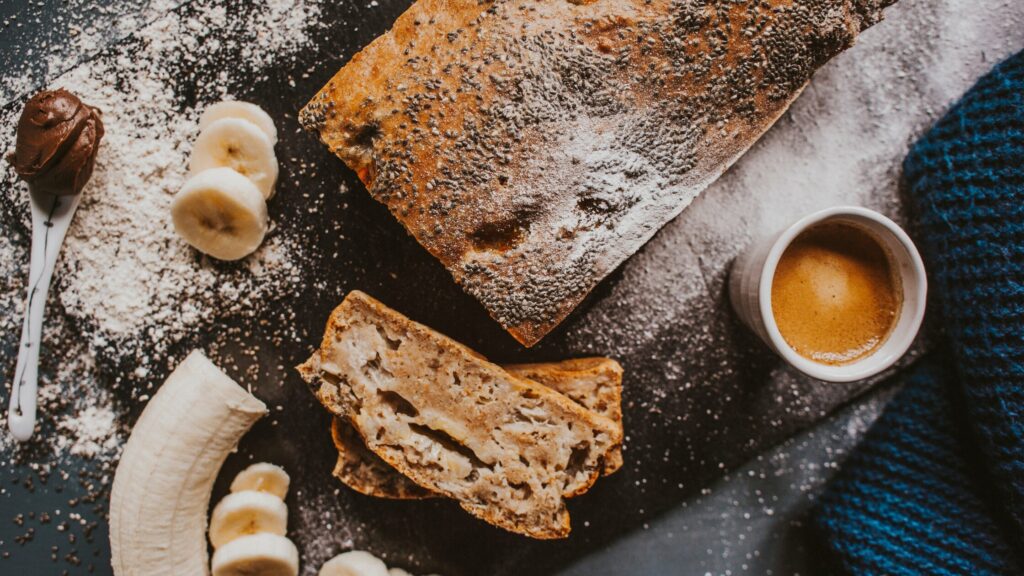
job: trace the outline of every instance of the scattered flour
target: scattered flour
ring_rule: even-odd
[[[71,52],[87,61],[58,76],[53,70],[67,61],[62,50],[41,47],[39,57],[52,59],[44,77],[48,87],[65,87],[102,111],[106,131],[94,172],[65,243],[49,301],[40,379],[39,431],[30,443],[17,444],[4,429],[0,434],[0,471],[30,493],[43,483],[50,493],[65,493],[68,502],[64,506],[15,518],[25,532],[14,542],[29,543],[37,531],[57,529],[50,539],[71,540],[70,551],[53,552],[54,561],[67,562],[74,572],[95,570],[105,543],[92,544],[99,521],[106,513],[106,499],[119,453],[129,433],[124,423],[149,397],[144,386],[130,386],[130,399],[117,390],[122,379],[154,385],[153,374],[167,367],[169,350],[185,338],[232,317],[254,318],[302,281],[298,263],[304,252],[295,237],[274,229],[259,252],[241,263],[217,263],[193,251],[172,230],[168,204],[186,178],[187,159],[203,106],[230,95],[231,87],[261,76],[266,67],[284,64],[309,42],[308,27],[319,25],[320,0],[262,0],[238,6],[224,0],[197,0],[168,13],[182,2],[154,0],[146,10],[111,14],[111,28],[79,29],[70,35]],[[20,333],[28,260],[28,216],[26,188],[4,162],[0,178],[0,339],[11,365]],[[39,87],[39,70],[14,69],[1,86],[22,100]],[[11,150],[21,109],[18,101],[0,111],[0,152]],[[216,80],[197,87],[193,73],[214,70]],[[77,555],[83,545],[97,552],[84,560]],[[11,554],[6,542],[1,542],[3,559]],[[71,9],[85,0],[69,0]],[[105,50],[118,37],[124,40]]]
[[[110,430],[116,430],[115,413],[108,407],[89,406],[75,417],[62,420],[58,422],[58,430],[62,433],[66,433],[68,438],[72,439],[72,443],[68,449],[69,454],[92,458],[100,454],[111,452],[118,446],[119,440],[118,435],[110,435]]]
[[[810,212],[838,204],[864,205],[906,223],[899,187],[902,160],[912,142],[991,66],[1024,46],[1024,5],[1007,0],[903,0],[886,10],[886,20],[864,32],[855,46],[823,67],[791,109],[741,160],[697,199],[680,217],[666,226],[604,286],[609,290],[567,333],[576,348],[626,356],[639,355],[670,335],[682,335],[692,344],[680,350],[665,350],[666,386],[688,378],[670,368],[693,369],[672,360],[697,356],[716,344],[716,315],[731,314],[723,286],[731,261],[757,237],[770,234]]]
[[[175,235],[169,216],[169,202],[187,177],[187,158],[197,131],[197,118],[204,105],[225,95],[225,83],[205,87],[196,104],[184,101],[180,92],[189,79],[181,73],[198,66],[222,66],[226,73],[256,72],[300,48],[306,42],[305,27],[319,17],[319,4],[301,0],[269,0],[257,9],[235,11],[218,2],[199,2],[148,24],[128,41],[129,47],[88,62],[57,78],[52,84],[69,89],[102,111],[106,132],[92,178],[63,248],[57,294],[65,313],[79,322],[92,348],[119,361],[130,360],[140,374],[148,373],[148,363],[161,361],[166,350],[188,334],[221,317],[255,313],[299,282],[295,241],[280,234],[272,234],[258,252],[242,265],[219,264],[199,255]],[[11,146],[17,110],[12,110],[0,123],[4,148]],[[239,44],[243,65],[225,67],[222,50],[233,41]],[[24,186],[6,172],[9,193],[24,204]]]
[[[33,24],[36,30],[42,29],[42,35],[34,38],[30,48],[24,49],[23,58],[15,58],[8,62],[5,78],[0,83],[0,101],[9,102],[47,83],[73,67],[79,60],[93,57],[112,42],[124,38],[144,25],[182,4],[184,0],[121,0],[109,3],[102,3],[91,0],[63,0],[59,9],[47,12],[41,2],[38,7],[29,3],[0,23],[3,29],[16,31],[27,24]]]
[[[309,573],[315,574],[318,567],[337,554],[353,549],[356,545],[354,540],[364,528],[345,521],[337,524],[338,516],[336,510],[339,501],[338,494],[339,488],[332,490],[321,489],[298,491],[296,495],[303,504],[290,512],[294,515],[292,536],[302,551],[303,574]]]
[[[627,451],[632,464],[620,474],[641,491],[657,486],[664,499],[678,500],[672,489],[679,477],[706,471],[704,439],[730,427],[775,438],[783,427],[809,423],[849,395],[825,390],[784,368],[769,370],[770,383],[744,381],[746,354],[721,354],[738,346],[722,289],[729,262],[754,238],[812,210],[839,202],[864,204],[904,220],[898,192],[899,164],[909,144],[994,62],[1024,47],[1024,5],[1014,0],[902,0],[887,12],[887,20],[862,36],[857,46],[822,69],[788,114],[740,162],[601,287],[597,299],[562,332],[573,350],[614,355],[628,366],[659,366],[633,378],[626,393],[632,431]],[[186,157],[200,106],[227,93],[230,75],[288,61],[288,51],[301,49],[305,26],[316,25],[319,4],[302,0],[256,2],[257,9],[240,16],[217,2],[198,0],[186,8],[148,24],[128,50],[94,60],[53,82],[81,92],[84,100],[103,109],[108,131],[94,178],[70,236],[50,316],[67,318],[52,330],[64,343],[82,338],[64,352],[84,360],[61,368],[43,383],[42,419],[54,432],[50,451],[112,461],[126,434],[117,424],[125,409],[98,385],[94,358],[101,355],[149,356],[137,362],[142,377],[161,349],[220,314],[248,314],[294,282],[297,241],[277,233],[248,265],[225,267],[192,254],[169,231],[165,205],[182,180]],[[363,530],[347,519],[322,513],[342,506],[328,493],[313,497],[307,490],[301,519],[304,549],[317,559],[366,540]],[[7,222],[0,240],[0,307],[5,345],[16,342],[22,298],[26,239]],[[190,67],[223,67],[223,82],[203,87],[193,102],[175,90]],[[250,58],[227,68],[216,57],[232,37],[248,47]],[[6,171],[0,196],[24,204],[24,191]],[[15,117],[0,116],[0,149],[8,147]],[[665,443],[664,427],[680,431],[668,458]],[[622,509],[621,526],[637,525],[637,512]],[[4,458],[20,458],[21,451],[0,440]],[[744,419],[751,413],[762,414],[764,427],[753,427]],[[679,491],[693,492],[689,476],[678,482]],[[858,422],[843,432],[856,437],[863,427]],[[810,410],[806,398],[828,397]],[[29,81],[6,84],[27,88]]]

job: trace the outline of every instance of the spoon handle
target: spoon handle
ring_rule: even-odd
[[[37,397],[38,363],[41,343],[45,306],[50,285],[62,243],[82,195],[66,196],[56,196],[32,191],[31,195],[32,233],[30,272],[27,290],[27,300],[14,382],[12,386],[8,418],[9,426],[13,436],[20,441],[27,441],[32,435],[35,428]]]

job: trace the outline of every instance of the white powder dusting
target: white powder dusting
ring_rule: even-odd
[[[28,445],[17,444],[5,430],[0,436],[0,451],[11,459],[3,465],[9,465],[25,455],[37,462],[67,462],[72,455],[97,462],[101,469],[112,471],[111,466],[118,456],[127,433],[119,419],[123,414],[115,405],[113,395],[109,390],[97,386],[99,375],[94,359],[84,343],[77,343],[61,340],[59,333],[68,329],[63,319],[58,318],[47,326],[45,339],[52,342],[61,341],[67,348],[64,353],[44,359],[39,385],[37,418],[40,422],[40,431]],[[0,310],[6,313],[10,308],[3,306]],[[49,362],[60,362],[55,367]],[[9,319],[5,324],[14,324]]]
[[[312,0],[266,0],[243,10],[228,10],[219,2],[201,1],[151,21],[121,47],[89,61],[56,78],[49,86],[67,88],[102,111],[106,130],[94,172],[65,243],[49,304],[40,385],[40,432],[30,444],[14,444],[7,433],[0,435],[6,466],[23,461],[60,463],[74,457],[97,462],[100,472],[110,472],[128,433],[121,424],[129,407],[116,402],[109,382],[122,379],[103,372],[96,360],[130,368],[125,377],[145,381],[154,368],[165,366],[167,349],[199,329],[232,316],[255,316],[301,281],[297,261],[302,256],[294,238],[273,230],[258,253],[239,264],[217,263],[197,253],[174,233],[169,214],[170,200],[187,178],[187,161],[202,107],[226,95],[229,81],[256,75],[265,67],[290,57],[308,43],[307,27],[319,24],[320,4]],[[2,193],[10,211],[6,232],[0,239],[0,310],[5,341],[13,350],[21,328],[28,239],[13,224],[28,226],[27,190],[5,163]],[[181,89],[195,80],[183,75],[200,66],[223,68],[217,83],[201,87],[195,105],[182,98]],[[12,106],[0,118],[0,150],[11,150],[20,107]],[[207,35],[232,43],[249,59],[244,63],[226,65],[218,42],[202,42]],[[158,0],[149,12],[136,13],[119,25],[131,28],[178,3]],[[141,401],[148,397],[142,389],[132,391]]]
[[[316,1],[268,0],[264,9],[257,12],[251,26],[256,40],[246,46],[242,53],[243,60],[256,69],[266,69],[275,64],[284,56],[293,54],[305,45],[308,40],[306,33],[307,27],[319,24],[321,15],[320,5]]]
[[[672,487],[678,487],[680,500],[700,507],[688,497],[698,486],[679,469],[706,471],[718,461],[708,442],[731,427],[727,447],[756,445],[799,422],[808,425],[853,393],[851,388],[811,381],[779,361],[753,368],[743,363],[757,358],[742,347],[765,348],[735,321],[724,287],[730,263],[757,236],[774,231],[815,210],[838,204],[863,204],[906,222],[900,186],[901,165],[910,145],[995,63],[1024,47],[1024,3],[1004,0],[902,0],[886,11],[886,20],[862,34],[857,45],[825,66],[785,116],[740,161],[611,277],[589,308],[567,327],[567,337],[577,351],[612,355],[627,364],[625,402],[638,408],[627,409],[627,473],[636,486],[661,486],[649,499],[664,504]],[[717,499],[715,507],[680,515],[680,524],[655,523],[643,536],[622,537],[615,553],[621,559],[649,555],[655,542],[669,542],[660,552],[675,565],[706,566],[709,573],[764,574],[763,568],[742,569],[733,552],[745,549],[743,534],[766,534],[758,518],[740,517],[752,511],[750,504]],[[853,443],[874,418],[874,405],[845,421],[834,444]],[[788,487],[802,501],[822,484],[825,476],[808,470],[806,482]],[[663,466],[653,448],[666,448],[662,435],[673,437],[671,463]],[[692,561],[704,542],[718,560],[695,565]],[[608,569],[610,556],[598,554],[581,566]],[[687,527],[696,532],[685,547],[669,540]],[[625,510],[613,521],[639,525],[641,515]],[[772,517],[785,515],[785,509],[772,503]],[[718,529],[726,536],[717,541],[712,537]],[[822,466],[814,458],[806,466]],[[628,370],[642,367],[641,376]]]
[[[0,331],[5,349],[16,350],[22,324],[21,317],[25,295],[24,291],[23,266],[29,256],[27,248],[16,235],[9,234],[0,234]],[[0,435],[0,453],[7,454],[15,442],[5,428]],[[13,368],[9,368],[4,374],[13,373]],[[44,398],[40,398],[40,405],[45,404]],[[6,410],[7,406],[3,404],[0,409]]]
[[[215,319],[238,314],[253,314],[292,288],[299,279],[294,240],[272,234],[262,248],[241,267],[211,262],[186,245],[174,232],[169,215],[169,202],[187,177],[187,161],[202,106],[224,93],[224,85],[205,87],[207,101],[194,108],[180,105],[181,69],[215,64],[220,44],[203,41],[206,35],[233,39],[232,30],[243,30],[245,64],[234,67],[234,71],[262,69],[306,43],[305,26],[319,16],[319,4],[301,1],[273,0],[244,18],[213,2],[198,3],[180,16],[173,13],[146,26],[137,35],[138,49],[110,58],[99,58],[74,69],[52,82],[76,93],[86,102],[102,111],[106,132],[94,172],[63,249],[58,298],[66,314],[81,321],[82,329],[91,334],[91,346],[122,358],[131,357],[144,373],[148,363],[161,360],[164,350],[198,327]],[[15,116],[11,115],[3,121],[3,138],[11,138]],[[24,196],[24,184],[14,183],[11,171],[6,174],[14,194]]]
[[[48,12],[30,5],[24,7],[11,17],[0,23],[5,29],[17,29],[30,24],[43,33],[35,38],[30,50],[25,53],[29,57],[11,60],[0,85],[0,98],[4,102],[14,100],[54,79],[71,68],[81,59],[91,58],[111,42],[124,38],[144,25],[182,4],[182,0],[121,0],[111,3],[99,3],[92,0],[64,0],[59,9]]]
[[[255,318],[301,282],[299,259],[304,255],[295,237],[273,229],[258,253],[240,263],[218,263],[189,248],[173,231],[169,213],[170,200],[187,178],[187,159],[197,131],[197,118],[205,106],[228,95],[229,89],[266,76],[266,67],[285,65],[311,41],[306,30],[319,25],[320,0],[265,0],[227,9],[224,1],[200,0],[166,14],[177,2],[158,0],[148,10],[136,11],[108,29],[81,29],[70,36],[78,57],[88,57],[128,30],[150,21],[119,45],[53,79],[47,86],[65,87],[102,111],[106,131],[93,175],[65,243],[50,299],[43,342],[39,398],[39,431],[30,443],[18,444],[5,432],[0,435],[1,465],[30,492],[36,483],[48,484],[50,492],[67,490],[69,509],[87,501],[94,515],[102,517],[114,468],[129,431],[124,424],[158,384],[151,375],[167,368],[171,348],[183,339],[232,317]],[[0,239],[0,316],[5,350],[17,350],[27,270],[28,218],[26,187],[4,163],[0,193],[6,232]],[[72,510],[65,521],[52,523],[48,519],[63,514],[60,508],[41,513],[22,538],[46,527],[69,533],[51,536],[92,542],[97,523]],[[12,149],[20,106],[10,106],[0,116],[0,152]],[[34,90],[38,72],[25,69],[3,82],[3,89]],[[60,554],[64,562],[93,571],[94,565],[82,564],[74,549]],[[122,379],[129,380],[132,402],[117,390]],[[63,52],[54,49],[49,67],[59,66]],[[279,194],[270,206],[288,201],[287,194]],[[216,80],[196,86],[198,77],[212,77]]]
[[[569,339],[582,350],[629,356],[667,334],[682,335],[693,345],[674,353],[676,359],[697,355],[716,342],[710,336],[716,314],[730,314],[723,287],[729,264],[755,237],[772,232],[813,211],[839,204],[865,205],[905,222],[899,188],[901,164],[911,143],[993,64],[1024,47],[1024,4],[1001,0],[902,0],[886,11],[886,20],[863,33],[855,47],[837,57],[816,74],[806,92],[796,101],[787,114],[730,170],[621,268],[621,276],[608,283],[610,290],[569,331]],[[686,373],[674,372],[668,357],[664,382],[670,389],[687,380]]]
[[[355,547],[354,539],[363,531],[363,527],[345,521],[338,523],[338,487],[333,490],[321,489],[298,491],[296,495],[302,505],[291,511],[294,518],[291,535],[302,551],[302,574],[316,574],[320,566],[334,556]]]
[[[730,318],[722,287],[729,261],[754,237],[815,209],[839,202],[866,204],[900,218],[902,212],[897,192],[899,165],[910,142],[995,61],[1024,46],[1024,4],[1010,0],[903,0],[887,12],[888,20],[862,35],[858,46],[825,67],[786,117],[734,168],[624,266],[591,307],[571,323],[565,334],[574,349],[660,366],[660,373],[631,385],[626,398],[647,410],[650,417],[632,419],[630,439],[649,437],[658,426],[683,426],[697,418],[661,409],[670,401],[692,397],[700,414],[717,406],[702,399],[737,377],[737,366],[726,361],[694,373],[693,359],[714,355],[722,343],[723,317]],[[113,61],[102,57],[56,80],[103,110],[107,130],[97,170],[68,241],[59,273],[59,296],[51,300],[50,317],[65,317],[74,330],[58,324],[51,330],[81,337],[82,341],[61,351],[63,356],[83,359],[63,366],[42,383],[41,419],[53,431],[51,451],[114,460],[126,433],[117,425],[124,409],[97,382],[95,355],[141,354],[138,377],[145,378],[148,364],[162,361],[160,350],[221,314],[250,314],[296,281],[296,239],[273,235],[257,257],[241,267],[222,266],[197,256],[169,231],[166,204],[183,180],[185,162],[201,104],[222,96],[232,75],[258,76],[262,66],[287,64],[291,53],[302,48],[309,25],[318,25],[319,4],[309,1],[268,0],[242,18],[219,3],[201,0],[144,28],[137,49]],[[366,540],[363,526],[344,515],[324,514],[324,510],[349,510],[330,491],[304,490],[297,519],[304,559],[323,559]],[[0,308],[6,343],[16,342],[26,263],[25,239],[7,233],[0,238]],[[748,382],[750,407],[759,399],[797,411],[810,385],[787,369],[772,370],[770,383]],[[221,68],[221,82],[199,88],[199,106],[183,102],[174,90],[191,66]],[[226,65],[215,58],[223,42],[242,41],[247,57]],[[7,171],[2,194],[24,204],[24,190]],[[638,485],[660,486],[663,480],[647,471],[624,471]],[[0,150],[9,146],[15,117],[0,117]],[[696,450],[682,442],[670,457],[683,460]],[[5,439],[0,441],[3,454],[17,456]],[[632,454],[643,456],[648,447],[637,442]],[[82,31],[83,47],[98,37]],[[848,427],[850,435],[860,434],[861,424]]]
[[[92,458],[104,453],[111,452],[118,446],[119,438],[115,435],[111,435],[110,430],[116,430],[115,413],[108,407],[89,406],[73,418],[69,418],[59,421],[57,425],[60,433],[68,435],[62,437],[71,439],[71,443],[67,450],[69,454]]]

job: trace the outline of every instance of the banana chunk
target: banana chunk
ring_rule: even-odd
[[[195,248],[217,259],[230,261],[240,259],[254,252],[262,243],[268,228],[268,216],[266,203],[261,193],[250,180],[233,169],[224,167],[211,169],[197,174],[188,180],[172,202],[171,210],[174,226],[179,235]]]
[[[250,466],[238,474],[233,481],[230,487],[231,493],[253,490],[272,494],[283,501],[288,491],[290,483],[290,477],[281,467],[268,463],[257,463]]]
[[[131,433],[114,477],[110,505],[110,536],[113,572],[116,576],[171,576],[208,574],[206,515],[214,482],[224,460],[254,423],[267,413],[267,407],[220,370],[198,350],[190,354],[171,374],[146,406]]]
[[[251,180],[261,192],[264,199],[268,199],[273,196],[279,168],[272,141],[257,125],[250,121],[238,118],[222,118],[213,122],[202,131],[194,144],[190,161],[191,174],[198,174],[209,169],[223,167],[231,168]]]
[[[212,561],[212,576],[297,576],[299,567],[298,552],[293,542],[284,536],[266,533],[261,533],[241,537],[228,543],[215,551]]]
[[[264,532],[282,536],[286,535],[288,511],[284,502],[272,494],[250,490],[246,490],[227,495],[215,507],[211,516],[209,535],[211,543],[215,550],[242,536]]]
[[[203,131],[215,122],[223,118],[234,118],[247,120],[253,123],[266,135],[274,146],[278,141],[278,135],[276,127],[271,117],[260,107],[251,103],[240,101],[222,101],[208,107],[201,116],[199,123],[199,130]]]
[[[336,556],[324,564],[319,571],[318,576],[389,576],[388,567],[379,559],[366,551],[350,551]]]

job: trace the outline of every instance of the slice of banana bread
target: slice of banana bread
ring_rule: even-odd
[[[544,385],[564,395],[586,408],[610,419],[617,424],[620,437],[623,437],[623,418],[621,404],[623,369],[619,363],[609,358],[580,358],[551,363],[522,364],[504,366],[505,370],[515,375]],[[606,455],[603,465],[602,474],[606,476],[616,472],[623,464],[622,448],[620,443]]]
[[[348,420],[373,452],[421,487],[457,500],[466,511],[501,528],[535,538],[548,539],[569,536],[570,522],[564,499],[587,491],[601,472],[605,455],[621,443],[621,433],[614,421],[593,413],[547,387],[514,376],[435,331],[414,322],[359,291],[352,292],[331,315],[320,350],[298,369],[323,405],[336,415]]]
[[[513,374],[545,385],[587,408],[611,419],[622,429],[621,394],[622,368],[616,361],[606,358],[586,358],[558,362],[504,366],[505,370]],[[332,420],[331,435],[339,456],[333,474],[353,490],[368,496],[390,499],[424,499],[438,496],[419,486],[401,474],[368,449],[360,436],[345,419],[336,417]],[[606,455],[602,469],[602,475],[608,475],[618,470],[623,463],[621,446],[617,446]]]
[[[440,496],[420,486],[399,472],[367,448],[364,440],[345,418],[336,416],[332,419],[331,436],[338,453],[338,458],[332,474],[343,483],[355,491],[368,496],[387,499],[408,500],[435,498]]]

